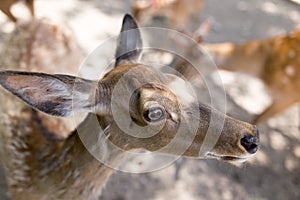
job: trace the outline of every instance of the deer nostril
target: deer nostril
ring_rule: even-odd
[[[257,139],[254,137],[250,135],[247,135],[241,139],[241,145],[246,149],[248,153],[253,154],[258,150]]]

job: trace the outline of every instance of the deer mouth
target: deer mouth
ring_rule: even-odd
[[[230,162],[244,162],[251,156],[245,156],[241,157],[235,156],[228,156],[218,155],[211,152],[208,152],[204,155],[208,158],[212,158],[225,161]]]

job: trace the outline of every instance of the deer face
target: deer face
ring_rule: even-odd
[[[193,157],[201,157],[216,158],[226,160],[245,160],[256,152],[258,143],[258,133],[256,127],[244,122],[233,119],[203,104],[199,104],[183,81],[173,75],[165,74],[151,67],[139,63],[142,46],[142,40],[137,25],[131,16],[125,15],[116,53],[116,61],[115,68],[109,72],[99,81],[91,81],[76,77],[64,75],[52,75],[40,73],[34,73],[10,71],[0,71],[0,84],[6,89],[33,107],[41,111],[54,116],[65,117],[77,112],[89,112],[94,111],[97,115],[100,123],[105,129],[108,139],[123,150],[145,149],[151,151],[156,151],[166,154],[181,155]],[[224,125],[217,136],[213,136],[222,122]],[[179,83],[184,89],[177,89]]]

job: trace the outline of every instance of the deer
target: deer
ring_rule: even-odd
[[[1,41],[0,66],[1,70],[6,69],[14,70],[35,71],[51,73],[62,73],[77,74],[77,69],[81,61],[81,52],[71,29],[65,24],[47,19],[36,19],[29,22],[25,22],[16,26],[15,30],[3,41]],[[35,126],[36,130],[44,129],[43,133],[52,138],[58,140],[67,136],[66,134],[73,130],[75,126],[71,120],[66,118],[57,118],[49,117],[40,112],[33,112],[30,107],[20,102],[15,101],[15,97],[9,94],[3,94],[1,91],[0,96],[1,105],[0,120],[1,127],[0,134],[0,161],[4,166],[3,174],[6,174],[7,181],[2,179],[0,182],[1,188],[8,188],[4,185],[10,185],[10,187],[15,189],[11,191],[22,189],[26,191],[32,183],[29,181],[25,182],[21,180],[16,186],[16,180],[24,178],[30,178],[30,176],[15,176],[18,172],[29,173],[33,168],[26,171],[26,163],[29,162],[25,157],[21,160],[19,156],[26,155],[26,152],[18,151],[12,151],[14,134],[18,132],[23,132],[18,139],[26,138],[35,133],[41,134],[41,132],[33,132]],[[22,199],[20,193],[16,198],[14,194],[11,198]],[[22,184],[27,184],[20,187],[15,187]],[[26,144],[26,140],[19,144]],[[31,148],[35,145],[30,144]],[[31,125],[34,120],[34,126]],[[18,164],[18,161],[24,161]],[[18,169],[25,169],[19,171]]]
[[[211,44],[204,44],[203,46],[211,55],[219,69],[244,73],[259,79],[266,85],[272,98],[272,103],[260,114],[251,122],[256,123],[262,123],[275,116],[296,103],[300,101],[300,95],[297,91],[300,86],[300,30],[289,33],[272,38],[247,42],[242,44],[227,43]]]
[[[201,47],[209,54],[217,66],[219,70],[227,70],[227,71],[244,73],[259,79],[266,85],[273,102],[260,114],[254,117],[251,123],[257,124],[266,122],[269,119],[275,116],[296,103],[300,101],[300,95],[296,92],[298,87],[300,87],[300,78],[299,74],[300,60],[298,57],[300,50],[299,46],[300,42],[300,30],[289,33],[272,38],[265,39],[246,42],[241,44],[229,43],[200,43]],[[196,79],[199,74],[186,60],[177,58],[175,57],[170,65],[177,71],[190,81]],[[192,55],[198,44],[195,44],[186,46],[186,55]],[[201,55],[197,54],[196,56],[200,61],[205,60],[202,52]],[[212,69],[205,69],[210,71]]]
[[[154,67],[141,63],[143,43],[137,23],[130,14],[124,16],[116,50],[114,67],[98,80],[90,80],[75,76],[64,74],[52,74],[41,72],[33,72],[9,70],[1,70],[0,75],[0,85],[9,93],[0,92],[6,95],[13,94],[9,102],[13,102],[13,96],[18,98],[29,107],[20,111],[21,119],[12,118],[6,134],[1,136],[4,146],[5,161],[11,160],[6,168],[9,170],[8,181],[12,197],[16,199],[98,199],[102,188],[114,169],[104,164],[108,162],[115,166],[120,165],[126,158],[128,152],[136,152],[142,150],[172,156],[176,155],[192,158],[215,159],[232,162],[244,162],[255,154],[259,147],[259,133],[256,126],[227,116],[223,113],[207,105],[197,102],[194,96],[190,94],[191,90],[178,90],[178,82],[185,86],[183,80],[171,74],[162,73]],[[64,134],[48,131],[47,127],[41,127],[43,119],[36,117],[36,113],[42,112],[50,118],[67,118],[73,116],[77,113],[87,113],[86,117],[74,130]],[[224,123],[217,138],[213,139],[223,119]],[[212,136],[205,144],[205,139],[208,135]],[[20,131],[19,126],[26,127]]]
[[[139,23],[144,23],[150,18],[156,16],[166,16],[169,20],[169,27],[181,31],[187,30],[189,23],[193,18],[199,22],[200,14],[204,6],[205,2],[204,0],[137,0],[133,5],[132,12],[134,16]]]
[[[11,13],[11,10],[10,10],[13,5],[21,1],[19,0],[2,0],[0,3],[0,9],[8,18],[14,22],[17,22],[17,18]],[[35,14],[34,7],[34,0],[25,0],[25,4],[28,8],[32,16],[33,18]]]

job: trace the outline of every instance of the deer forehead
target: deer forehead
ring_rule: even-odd
[[[113,69],[104,76],[103,80],[111,80],[123,78],[126,80],[129,80],[134,79],[143,84],[155,81],[164,82],[165,82],[163,74],[151,66],[139,64],[132,64],[128,65],[125,65],[119,66]]]
[[[125,76],[125,82],[130,83],[132,88],[136,89],[140,88],[140,95],[143,100],[151,100],[151,98],[160,96],[171,101],[177,104],[179,103],[187,105],[191,103],[196,101],[196,97],[191,86],[187,84],[185,80],[176,76],[169,74],[164,74],[161,72],[150,66],[139,64],[132,64],[134,65],[129,65],[118,67],[112,70],[105,78],[113,79],[112,75],[113,76],[118,76],[118,79]]]
[[[176,101],[176,99],[177,99],[175,95],[167,86],[159,84],[147,84],[143,86],[140,93],[141,97],[142,98],[147,100],[151,100],[151,99],[156,97],[157,96],[162,96],[166,98],[171,100]]]

